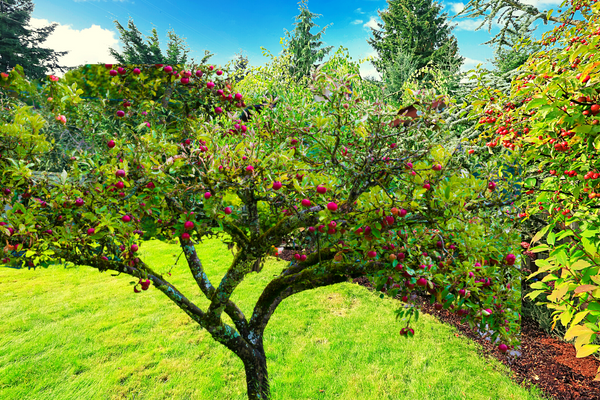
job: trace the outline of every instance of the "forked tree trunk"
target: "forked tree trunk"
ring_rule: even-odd
[[[253,355],[241,360],[244,362],[247,385],[248,400],[266,400],[270,399],[270,387],[269,385],[266,358],[264,351],[262,348],[253,350]]]

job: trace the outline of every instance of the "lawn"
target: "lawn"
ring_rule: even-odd
[[[213,339],[155,288],[135,295],[130,284],[132,277],[99,273],[89,267],[68,268],[56,266],[47,269],[29,270],[0,269],[0,399],[50,399],[54,400],[115,399],[246,399],[243,363]],[[542,399],[539,390],[529,391],[510,381],[508,369],[498,362],[478,357],[476,344],[465,338],[457,336],[454,328],[442,324],[429,315],[423,315],[414,326],[416,336],[409,340],[398,336],[399,324],[395,321],[394,310],[399,303],[388,298],[382,299],[361,286],[346,283],[299,294],[285,300],[273,315],[264,335],[273,399],[437,399]],[[249,318],[253,304],[270,278],[281,271],[285,262],[272,258],[260,274],[253,274],[239,286],[234,298]],[[213,285],[232,261],[232,254],[219,241],[207,241],[198,249]],[[151,240],[141,245],[142,258],[158,271],[167,272],[179,254],[177,246]],[[172,269],[171,282],[201,307],[206,307],[182,256],[177,266]]]

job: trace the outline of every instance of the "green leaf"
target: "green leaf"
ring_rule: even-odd
[[[547,243],[552,246],[553,245],[555,244],[555,236],[554,232],[550,232],[547,237]]]

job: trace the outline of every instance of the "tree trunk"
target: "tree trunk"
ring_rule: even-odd
[[[266,357],[264,353],[264,350],[261,345],[260,348],[254,349],[253,354],[249,357],[244,357],[246,358],[241,360],[244,362],[247,385],[248,399],[251,400],[266,400],[270,399],[270,389],[267,370]]]

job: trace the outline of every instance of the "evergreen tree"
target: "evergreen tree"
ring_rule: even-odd
[[[246,72],[249,62],[248,57],[244,57],[240,52],[234,60],[234,66],[233,77],[236,83],[240,82],[248,73]]]
[[[498,46],[495,51],[495,58],[490,60],[499,73],[503,74],[519,67],[525,63],[532,53],[538,52],[543,47],[539,44],[534,44],[531,35],[531,31],[527,31],[523,37],[521,33],[508,33],[507,44]]]
[[[31,0],[0,0],[0,71],[9,71],[17,65],[22,66],[27,78],[32,80],[44,78],[47,74],[57,69],[63,72],[69,68],[58,65],[58,57],[63,56],[69,52],[57,52],[51,49],[39,47],[56,28],[56,23],[37,29],[30,28],[29,24],[34,5]]]
[[[402,97],[404,83],[417,71],[418,67],[416,60],[410,53],[407,53],[402,50],[397,50],[395,57],[386,65],[382,75],[382,80],[385,85],[386,98],[389,97],[393,100],[400,102]]]
[[[168,64],[173,65],[180,64],[184,64],[188,61],[187,56],[190,50],[186,48],[184,40],[176,35],[172,30],[168,32],[169,41],[167,45],[166,57],[161,51],[157,32],[155,28],[152,29],[152,36],[148,37],[144,40],[141,34],[131,18],[128,22],[129,32],[116,20],[114,21],[120,33],[123,44],[123,51],[121,54],[111,48],[109,50],[110,54],[116,58],[120,64]],[[207,59],[206,55],[203,60]]]
[[[368,39],[368,43],[376,50],[379,56],[378,60],[373,61],[373,65],[382,76],[386,75],[386,71],[394,64],[400,52],[405,55],[410,55],[416,65],[416,69],[420,69],[430,63],[435,67],[454,73],[458,71],[464,59],[458,53],[457,39],[451,34],[453,27],[447,26],[447,13],[439,14],[442,7],[438,2],[432,3],[432,0],[388,0],[388,9],[378,12],[384,24],[378,23],[378,29],[372,28],[373,38]],[[432,79],[427,74],[420,79]],[[387,72],[388,77],[391,72]]]
[[[535,7],[529,4],[525,4],[518,0],[470,0],[463,10],[454,16],[453,19],[458,17],[463,18],[476,18],[482,16],[484,17],[481,23],[476,29],[477,31],[487,23],[489,33],[492,26],[492,22],[497,21],[501,28],[498,34],[483,44],[490,44],[497,47],[506,46],[511,47],[511,34],[516,35],[520,37],[524,36],[525,32],[536,20],[540,19],[546,24],[550,21],[556,23],[563,23],[567,25],[580,25],[583,21],[575,21],[569,18],[562,16],[549,16],[549,10],[540,11]],[[575,7],[572,1],[570,7]],[[567,4],[564,8],[569,8]]]
[[[285,34],[290,37],[286,51],[292,55],[292,64],[290,68],[290,73],[298,82],[304,77],[308,77],[311,73],[312,68],[315,63],[322,60],[331,50],[333,46],[322,48],[323,43],[320,39],[327,26],[320,32],[314,35],[310,33],[310,30],[317,25],[311,19],[321,16],[317,14],[311,13],[306,6],[307,0],[301,0],[300,14],[296,18],[297,23],[295,23],[296,27],[293,32],[293,36],[288,32]]]

